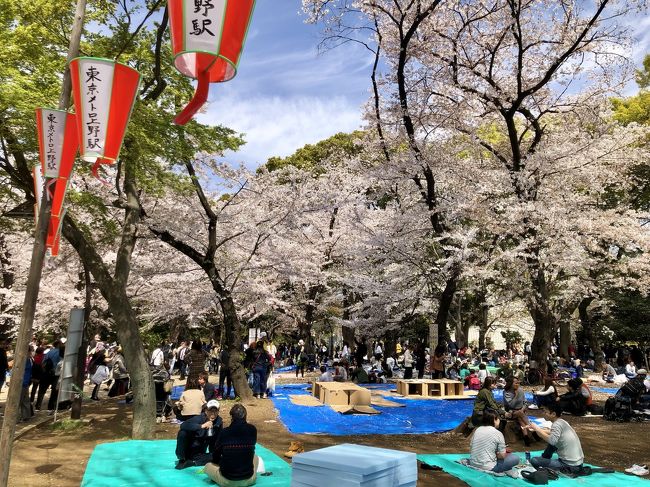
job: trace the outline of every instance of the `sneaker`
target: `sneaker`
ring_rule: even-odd
[[[634,475],[639,476],[647,476],[650,472],[650,470],[641,466],[638,469],[633,472]]]
[[[647,469],[646,465],[641,465],[633,464],[633,466],[624,470],[627,473],[633,473],[637,470],[642,469]]]
[[[267,399],[268,397],[266,393],[262,395],[262,398]]]

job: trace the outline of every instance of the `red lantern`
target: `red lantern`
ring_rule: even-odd
[[[98,169],[101,164],[113,164],[118,158],[127,125],[135,102],[141,75],[135,70],[127,66],[108,59],[80,57],[71,61],[70,68],[81,156],[86,161],[93,163],[92,171],[96,178]]]
[[[174,120],[177,125],[185,125],[207,100],[209,83],[229,81],[235,76],[256,0],[168,0],[175,67],[183,74],[198,80],[196,92],[192,100]]]

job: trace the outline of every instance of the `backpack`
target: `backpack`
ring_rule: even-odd
[[[476,376],[474,375],[469,377],[469,389],[474,390],[480,390],[481,386],[481,384],[480,379]]]
[[[608,398],[605,404],[603,412],[604,419],[612,421],[627,422],[631,420],[634,416],[634,412],[632,408],[632,402],[630,398],[625,396],[616,396]]]
[[[306,364],[308,361],[308,357],[307,355],[304,351],[300,353],[299,358],[299,363],[304,364]]]

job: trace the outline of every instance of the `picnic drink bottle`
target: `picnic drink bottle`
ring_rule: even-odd
[[[526,465],[530,465],[531,454],[530,451],[526,451],[525,454]]]

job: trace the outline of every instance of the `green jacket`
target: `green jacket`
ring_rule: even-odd
[[[474,412],[481,413],[487,408],[492,409],[499,412],[502,408],[496,401],[491,391],[486,388],[482,388],[476,397],[474,405]]]

